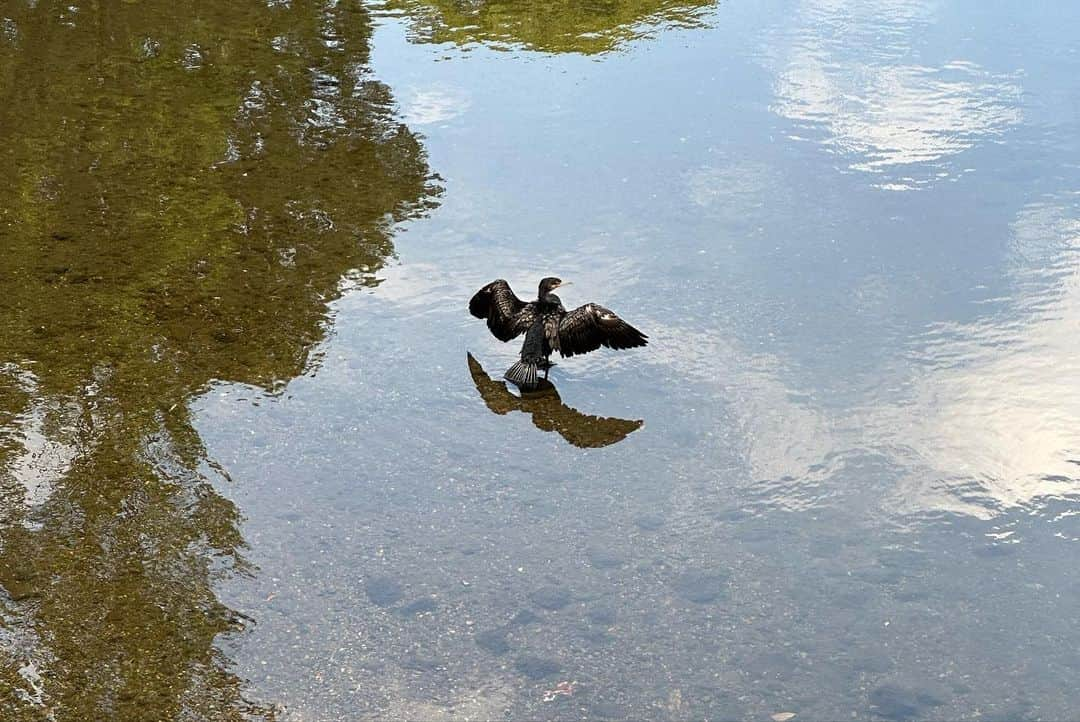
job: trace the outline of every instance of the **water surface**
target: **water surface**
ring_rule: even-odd
[[[738,3],[292,3],[17,3],[0,12],[3,280],[1,647],[5,719],[236,719],[763,719],[783,711],[804,719],[1077,719],[1079,481],[1080,56],[1074,48],[1080,13],[1070,7],[905,0]],[[516,399],[497,380],[515,354],[465,313],[468,295],[496,276],[526,295],[550,273],[571,281],[564,303],[603,302],[650,335],[649,349],[568,359],[552,370],[553,390],[537,399]]]

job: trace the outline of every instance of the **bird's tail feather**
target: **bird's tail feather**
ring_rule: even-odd
[[[523,361],[519,361],[511,366],[505,373],[504,376],[507,380],[513,383],[523,390],[535,390],[539,385],[538,368],[538,364]]]

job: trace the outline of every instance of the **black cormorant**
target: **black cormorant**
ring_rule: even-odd
[[[537,300],[527,303],[517,298],[506,281],[499,279],[484,286],[470,299],[469,308],[472,315],[485,320],[493,335],[505,342],[525,333],[519,361],[509,368],[503,376],[524,391],[534,391],[539,385],[538,371],[543,368],[545,379],[551,365],[550,356],[556,350],[564,357],[590,352],[602,346],[615,349],[633,348],[647,345],[647,336],[628,324],[611,311],[597,304],[589,303],[567,312],[553,290],[565,284],[558,278],[548,277],[540,281]]]

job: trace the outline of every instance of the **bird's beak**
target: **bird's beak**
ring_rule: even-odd
[[[556,287],[563,287],[567,286],[572,285],[572,282],[560,282],[560,284]]]

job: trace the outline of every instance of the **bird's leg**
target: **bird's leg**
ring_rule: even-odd
[[[549,357],[545,357],[543,366],[544,370],[544,379],[547,380],[549,371],[552,365],[553,365]]]

